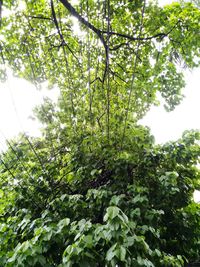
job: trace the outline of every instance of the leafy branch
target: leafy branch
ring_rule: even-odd
[[[59,35],[61,40],[61,44],[57,47],[60,47],[67,46],[68,49],[71,53],[76,59],[78,62],[78,58],[77,58],[72,50],[67,44],[61,31],[57,20],[55,11],[53,1],[51,0],[50,5],[51,3],[51,8],[53,20],[57,30],[58,34]],[[53,47],[55,47],[54,45]]]

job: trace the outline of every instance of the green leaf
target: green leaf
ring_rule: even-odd
[[[118,251],[118,257],[120,260],[120,261],[124,262],[126,258],[126,250],[123,246],[119,246]]]
[[[106,259],[108,262],[112,260],[116,255],[117,251],[116,249],[117,245],[117,243],[115,244],[111,247],[110,248],[107,252],[106,255]]]
[[[117,217],[120,211],[120,210],[119,208],[115,206],[110,206],[112,207],[107,208],[106,213],[104,217],[104,221],[111,220],[112,220],[116,217]]]

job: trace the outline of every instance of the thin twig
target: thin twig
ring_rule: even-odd
[[[140,49],[141,42],[140,35],[141,37],[143,26],[144,14],[145,12],[146,0],[144,0],[144,2],[142,10],[142,16],[139,31],[139,37],[136,49],[134,65],[133,69],[133,73],[132,78],[130,90],[128,98],[128,103],[126,111],[125,118],[124,127],[122,136],[121,147],[120,149],[122,150],[124,140],[125,136],[126,127],[127,127],[128,114],[129,112],[131,99],[133,88],[134,83],[135,79],[135,73],[138,61],[139,47]]]
[[[27,15],[29,16],[25,15],[27,18],[37,19],[46,20],[52,21],[52,19],[48,17],[40,16],[35,16]]]

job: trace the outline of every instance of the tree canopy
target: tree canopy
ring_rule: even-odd
[[[200,188],[200,179],[198,166],[200,151],[199,143],[200,135],[198,131],[186,131],[179,140],[161,145],[156,145],[149,129],[140,125],[138,121],[146,114],[152,105],[158,105],[161,99],[168,111],[172,110],[183,100],[182,90],[185,86],[183,69],[199,67],[200,60],[200,36],[199,32],[200,12],[199,7],[191,2],[174,3],[161,7],[155,1],[127,0],[81,0],[77,1],[57,0],[4,1],[1,16],[1,32],[0,41],[1,55],[0,76],[2,81],[6,79],[6,72],[8,67],[12,69],[14,75],[31,81],[37,88],[42,90],[43,83],[47,83],[50,89],[59,88],[60,96],[56,104],[48,99],[34,110],[35,117],[43,124],[41,137],[35,138],[22,133],[15,139],[7,141],[8,150],[1,153],[0,174],[1,194],[0,211],[0,266],[14,267],[29,266],[44,267],[57,266],[62,267],[81,266],[145,266],[150,267],[183,266],[189,261],[199,261],[200,245],[200,205],[193,202],[193,191]]]

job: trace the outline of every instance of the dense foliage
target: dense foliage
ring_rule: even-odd
[[[176,267],[183,266],[189,261],[199,261],[200,245],[200,205],[193,202],[193,191],[200,188],[200,180],[198,167],[200,151],[199,143],[200,135],[198,131],[186,131],[178,141],[156,146],[148,128],[139,125],[138,120],[143,117],[153,104],[159,104],[160,97],[164,100],[166,109],[172,110],[181,102],[184,83],[182,68],[193,68],[199,66],[200,42],[199,28],[200,10],[191,3],[175,3],[160,8],[156,2],[113,0],[47,1],[21,0],[19,1],[4,1],[1,23],[1,80],[6,79],[6,67],[11,67],[15,75],[30,80],[38,87],[47,82],[49,87],[59,87],[60,97],[56,104],[46,98],[43,104],[35,109],[35,116],[43,123],[42,136],[35,138],[22,134],[16,139],[7,142],[8,150],[1,153],[0,176],[0,266],[15,267],[29,266],[44,267],[57,266],[61,267],[82,266],[141,266],[154,267],[172,266]]]

